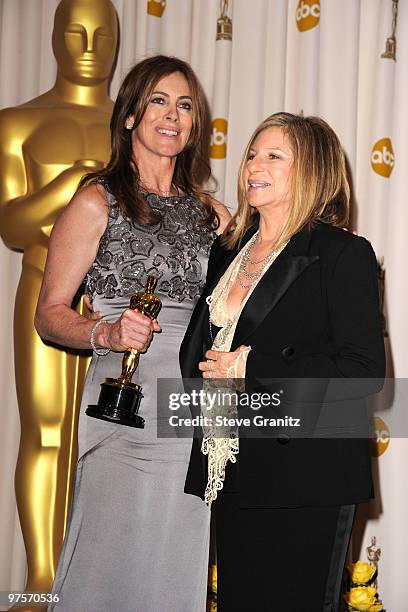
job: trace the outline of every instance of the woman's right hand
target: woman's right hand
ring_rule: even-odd
[[[108,348],[116,352],[121,352],[126,351],[130,348],[136,349],[142,353],[146,352],[151,342],[153,332],[159,332],[162,330],[156,320],[152,320],[147,316],[137,311],[130,309],[126,309],[116,322],[98,326],[96,333],[96,344]]]

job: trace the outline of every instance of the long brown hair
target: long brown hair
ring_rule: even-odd
[[[201,198],[208,211],[207,223],[217,226],[217,221],[208,196],[203,190],[202,185],[211,178],[211,169],[209,164],[210,116],[207,102],[202,88],[194,72],[189,64],[177,58],[158,55],[146,59],[135,65],[124,79],[115,102],[110,124],[111,138],[111,157],[106,167],[100,171],[89,173],[80,181],[80,187],[98,179],[105,179],[109,189],[114,196],[123,215],[140,224],[154,224],[160,219],[140,194],[140,177],[136,162],[132,157],[131,131],[125,128],[125,121],[131,114],[134,118],[134,130],[141,121],[156,85],[162,78],[179,71],[185,78],[190,88],[192,99],[192,128],[187,144],[177,157],[172,184],[180,192],[194,195]]]
[[[330,126],[321,118],[312,116],[306,117],[283,112],[272,115],[263,121],[255,130],[244,152],[240,167],[238,181],[238,209],[224,232],[224,243],[231,249],[241,240],[246,231],[254,222],[258,212],[251,207],[247,199],[247,186],[244,180],[244,171],[249,152],[256,138],[262,131],[275,126],[281,128],[287,136],[294,155],[292,171],[292,202],[289,213],[279,238],[277,248],[306,226],[310,227],[318,221],[343,228],[348,224],[350,193],[350,188],[346,171],[345,156],[337,136]]]

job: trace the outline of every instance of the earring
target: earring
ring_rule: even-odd
[[[126,121],[125,126],[126,129],[128,130],[132,130],[133,128],[133,123],[129,122],[131,121]]]

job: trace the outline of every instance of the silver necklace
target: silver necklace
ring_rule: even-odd
[[[248,262],[254,265],[260,264],[261,263],[267,260],[275,251],[273,249],[271,252],[267,253],[267,255],[261,259],[257,261],[250,259],[250,254],[248,251]],[[259,232],[254,242],[250,245],[250,249],[249,249],[252,253],[252,250],[256,243],[259,242]]]
[[[242,256],[236,278],[241,288],[246,289],[250,289],[261,276],[266,267],[280,254],[287,244],[287,241],[277,249],[272,251],[258,263],[265,262],[265,263],[259,270],[254,273],[252,273],[247,270],[248,262],[254,263],[250,259],[251,248],[258,238],[258,234],[256,237],[252,238]],[[205,300],[209,309],[209,333],[212,344],[214,344],[214,339],[212,329],[211,312],[213,305],[213,299],[212,295],[208,295]],[[221,300],[221,295],[229,289],[231,285],[230,283],[226,283],[222,290],[222,292],[217,298]],[[245,284],[245,282],[240,280],[241,274],[248,279],[249,284]]]
[[[237,276],[237,280],[240,287],[244,289],[249,289],[261,276],[265,268],[277,254],[278,250],[273,250],[262,259],[258,261],[252,261],[250,258],[253,245],[258,241],[259,233],[254,240],[250,244],[243,254]],[[249,263],[256,265],[262,263],[265,264],[253,272],[249,272],[248,267]],[[245,279],[247,279],[245,283]]]

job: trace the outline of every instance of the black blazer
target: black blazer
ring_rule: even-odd
[[[265,391],[271,379],[365,379],[364,396],[380,390],[385,369],[385,360],[379,308],[376,258],[370,245],[365,239],[338,228],[319,223],[314,229],[301,231],[293,237],[259,282],[242,311],[231,347],[232,351],[242,344],[252,345],[247,361],[245,384],[248,392]],[[277,438],[253,439],[240,435],[239,468],[240,507],[287,507],[357,503],[373,496],[368,438],[298,439],[287,430]],[[210,346],[207,297],[238,251],[224,249],[217,238],[210,254],[206,287],[194,311],[180,349],[180,362],[183,378],[202,378],[197,366]],[[203,497],[207,479],[206,458],[200,451],[201,439],[194,438],[185,492]],[[366,416],[365,399],[351,399],[337,404],[339,412],[345,410],[352,428]],[[241,246],[255,233],[256,226],[247,231]],[[310,416],[309,405],[303,404],[304,415]],[[311,419],[315,425],[320,414],[315,414]]]

